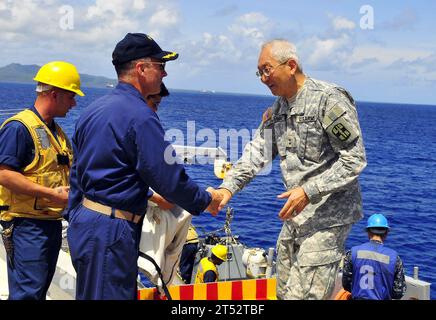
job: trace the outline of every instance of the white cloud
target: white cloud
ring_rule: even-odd
[[[436,53],[432,53],[425,56],[419,57],[415,59],[411,60],[398,59],[386,68],[387,71],[394,73],[400,73],[409,80],[416,85],[422,85],[434,87],[434,85],[436,82]]]
[[[20,35],[16,30],[28,31],[29,28],[35,31],[39,31],[40,29],[37,23],[33,22],[32,24],[32,19],[36,16],[43,13],[39,6],[33,1],[29,1],[27,2],[23,2],[23,5],[19,6],[17,2],[8,2],[2,9],[2,15],[0,21],[0,28],[2,31],[0,38],[3,32]],[[49,16],[45,19],[50,21]]]
[[[412,78],[417,78],[436,79],[435,75],[436,55],[433,51],[400,47],[389,47],[378,45],[359,45],[354,42],[352,37],[345,33],[336,37],[326,38],[321,38],[317,36],[312,37],[296,46],[302,48],[305,57],[302,61],[304,68],[313,71],[338,71],[353,74],[365,72],[370,72],[375,74],[390,73],[402,76],[408,76]]]
[[[187,42],[184,46],[179,49],[183,52],[184,62],[189,61],[190,69],[193,65],[197,67],[232,63],[238,60],[242,56],[242,52],[237,48],[229,37],[225,35],[214,35],[206,32],[202,34],[201,39]]]
[[[147,4],[145,0],[134,0],[133,7],[135,9],[140,10],[144,10],[147,6]]]
[[[342,17],[335,17],[332,22],[334,30],[338,31],[343,30],[351,30],[355,29],[356,25],[354,22],[346,18]]]
[[[148,30],[140,30],[141,26],[159,28],[162,33],[178,24],[178,13],[172,1],[162,1],[158,4],[153,0],[97,0],[84,4],[71,5],[74,21],[74,28],[65,35],[60,25],[60,21],[64,15],[58,10],[66,4],[60,0],[28,0],[20,2],[16,1],[4,3],[0,8],[0,27],[2,31],[0,38],[7,32],[26,38],[35,42],[35,35],[49,35],[53,37],[53,42],[67,42],[72,39],[77,40],[91,38],[96,41],[109,38],[113,40],[117,39],[118,35],[136,31],[148,32]],[[139,28],[135,30],[131,28]]]
[[[274,25],[269,18],[268,18],[261,13],[255,12],[250,12],[252,13],[247,13],[237,18],[233,24],[229,26],[228,30],[232,33],[234,37],[238,38],[243,41],[248,41],[252,45],[258,47],[266,40],[272,29]]]
[[[167,39],[178,27],[178,10],[173,0],[163,0],[158,2],[151,0],[96,0],[71,4],[73,29],[62,28],[61,20],[67,15],[59,9],[66,5],[63,0],[27,0],[25,1],[2,1],[0,8],[0,39],[3,43],[3,47],[0,53],[0,60],[5,62],[40,63],[50,59],[60,59],[80,61],[79,67],[85,66],[86,72],[98,73],[111,68],[110,55],[116,43],[128,32],[144,32],[159,36],[158,40],[159,44],[166,43],[161,39]],[[47,54],[41,54],[44,50]],[[37,52],[41,56],[36,56]]]
[[[155,28],[159,28],[177,25],[179,21],[178,13],[168,8],[160,7],[150,18],[148,24],[150,26],[154,26]]]
[[[263,25],[269,22],[269,19],[261,13],[257,12],[250,12],[252,13],[248,13],[241,16],[237,19],[237,22],[247,25]]]
[[[184,34],[180,37],[185,40],[177,39],[174,43],[176,44],[175,48],[180,54],[180,58],[171,71],[171,76],[184,78],[185,84],[187,79],[194,79],[197,81],[202,81],[202,85],[207,85],[206,82],[215,82],[214,77],[236,80],[242,73],[246,77],[255,79],[253,75],[257,60],[261,44],[265,41],[270,38],[275,25],[270,19],[261,13],[253,12],[249,12],[236,17],[229,25],[226,30],[224,27],[219,33],[215,33],[208,31],[204,31],[199,34]]]
[[[260,13],[251,12],[238,16],[230,26],[219,33],[201,32],[180,37],[182,32],[180,14],[176,2],[171,0],[154,1],[150,0],[98,0],[70,5],[73,9],[74,25],[73,30],[61,30],[59,22],[62,16],[58,11],[65,3],[61,0],[48,0],[41,6],[41,0],[27,0],[27,1],[2,4],[0,14],[0,40],[6,44],[0,55],[0,61],[28,63],[42,63],[51,59],[63,59],[74,63],[79,61],[78,68],[94,74],[103,74],[112,69],[110,55],[115,44],[128,32],[146,32],[156,39],[163,49],[178,51],[180,55],[176,69],[182,69],[188,75],[203,71],[213,65],[218,66],[218,70],[223,71],[242,62],[252,64],[257,57],[260,43],[265,40],[273,26],[268,18]],[[11,57],[19,57],[16,59],[11,61]]]
[[[347,54],[340,50],[340,46],[336,43],[322,43],[322,49],[318,48],[320,53],[316,56],[318,59],[315,70],[325,70],[324,66],[329,66],[328,61],[335,61],[335,64],[330,64],[331,70],[344,72],[350,74],[372,74],[379,78],[394,79],[402,79],[394,85],[405,87],[413,83],[414,85],[433,86],[436,81],[436,53],[428,50],[424,50],[400,47],[388,47],[377,45],[367,45],[353,46]],[[327,60],[320,57],[323,55],[329,57]]]
[[[166,6],[159,6],[152,15],[149,19],[147,24],[150,35],[156,38],[162,39],[163,35],[163,30],[170,29],[175,29],[178,25],[180,21],[179,15],[178,11],[173,9]]]
[[[301,52],[303,67],[312,71],[337,71],[350,74],[366,72],[378,73],[389,72],[404,76],[407,74],[411,77],[426,77],[434,79],[431,69],[435,61],[434,56],[434,52],[423,49],[417,49],[412,46],[406,47],[394,47],[388,44],[382,45],[373,43],[367,44],[359,43],[356,39],[359,35],[358,31],[354,22],[346,18],[329,15],[331,24],[335,32],[326,32],[322,35],[314,35],[297,44],[297,48],[300,48]],[[398,21],[405,21],[409,22],[413,20],[406,14],[398,16]]]
[[[231,5],[207,17],[211,21],[201,25],[190,20],[189,12],[183,17],[180,8],[182,2],[177,0],[98,0],[73,2],[69,4],[74,10],[74,30],[62,30],[60,26],[61,15],[59,8],[68,4],[63,0],[30,0],[16,1],[0,0],[0,39],[2,46],[0,57],[2,64],[17,62],[28,64],[41,64],[53,59],[63,59],[75,63],[81,72],[114,76],[110,56],[115,45],[127,32],[146,32],[156,39],[163,49],[176,51],[181,54],[177,62],[168,64],[169,74],[168,81],[180,81],[180,89],[187,83],[219,82],[218,78],[228,80],[228,86],[239,85],[246,86],[236,79],[252,79],[261,44],[272,38],[291,38],[296,44],[304,69],[310,71],[326,71],[330,74],[346,73],[350,75],[363,74],[378,76],[398,75],[426,79],[433,82],[436,78],[436,49],[420,49],[418,42],[403,47],[380,34],[383,43],[378,43],[362,34],[355,21],[343,16],[327,15],[328,24],[324,25],[315,22],[308,28],[304,17],[289,18],[285,19],[281,16],[270,16],[260,12],[243,12],[243,6]],[[413,11],[404,10],[390,21],[378,25],[393,29],[403,29],[412,28],[418,19]],[[225,15],[225,19],[217,19],[218,14]],[[184,24],[188,25],[187,30],[195,30],[187,33]],[[315,27],[316,32],[309,32]]]
[[[333,68],[337,68],[343,65],[344,61],[350,53],[353,45],[351,37],[347,34],[344,33],[336,37],[328,38],[322,38],[318,36],[314,36],[305,41],[300,45],[301,51],[305,53],[306,59],[302,61],[303,65],[307,65],[310,69],[323,70],[327,70]]]
[[[134,17],[136,16],[135,11],[137,10],[143,14],[145,9],[148,7],[148,2],[152,2],[145,0],[106,0],[95,0],[95,4],[88,7],[87,12],[86,18],[91,19],[95,17],[109,17],[118,19],[119,18],[126,18],[131,15]]]
[[[210,32],[204,32],[190,40],[181,42],[176,45],[181,55],[179,67],[185,70],[184,72],[188,77],[196,75],[207,68],[215,66],[215,72],[229,72],[233,73],[235,66],[242,69],[246,66],[255,66],[261,44],[269,37],[274,25],[267,17],[260,13],[252,12],[237,16],[227,29],[224,29],[222,33],[214,34]],[[184,37],[188,38],[193,35],[185,35]]]
[[[356,24],[348,18],[328,14],[330,28],[326,29],[319,33],[306,38],[297,44],[297,48],[300,52],[300,56],[303,68],[313,70],[321,70],[325,71],[330,70],[345,70],[348,58],[351,55],[356,44],[354,40],[356,32]]]
[[[431,73],[433,75],[433,79],[436,80],[436,53],[433,53],[427,56],[418,58],[415,60],[411,62],[411,66],[414,67],[423,68],[421,69],[425,72]]]
[[[379,64],[379,67],[387,67],[392,64],[400,60],[406,62],[412,62],[421,59],[425,58],[431,55],[431,52],[427,50],[423,50],[408,48],[397,48],[380,46],[368,45],[363,45],[361,46],[355,47],[352,53],[349,57],[347,61],[348,64],[352,64],[360,62],[367,59],[376,59]]]

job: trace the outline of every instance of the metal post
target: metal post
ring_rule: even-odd
[[[274,248],[269,248],[268,253],[267,262],[267,266],[265,274],[266,279],[267,278],[271,278],[272,276],[273,257],[274,255]]]
[[[413,278],[417,280],[418,280],[418,272],[419,270],[417,266],[415,266],[413,270]]]

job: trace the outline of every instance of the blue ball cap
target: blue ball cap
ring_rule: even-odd
[[[166,61],[174,60],[178,58],[178,53],[174,52],[166,51],[162,50],[158,44],[149,36],[143,33],[129,33],[119,42],[118,42],[112,54],[112,61],[113,65],[120,65],[133,60],[141,58],[150,57],[158,59],[165,62]]]

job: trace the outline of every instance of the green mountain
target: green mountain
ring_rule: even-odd
[[[25,83],[34,83],[33,79],[40,67],[41,66],[35,65],[22,65],[17,63],[13,63],[6,66],[0,68],[0,82]],[[92,87],[101,88],[105,87],[109,85],[116,85],[117,80],[101,76],[97,76],[85,74],[80,74],[81,80],[81,86],[86,87]]]

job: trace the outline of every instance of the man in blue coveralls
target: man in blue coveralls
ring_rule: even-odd
[[[381,300],[400,299],[404,294],[406,290],[406,285],[402,261],[398,254],[395,250],[386,247],[382,244],[386,238],[389,231],[388,220],[381,214],[373,214],[368,220],[366,230],[370,241],[364,244],[354,247],[345,254],[342,283],[345,290],[351,292],[352,299],[367,300]]]
[[[112,56],[119,82],[114,90],[94,102],[84,111],[76,124],[76,129],[72,141],[75,154],[70,177],[69,218],[68,241],[73,264],[77,274],[76,299],[128,299],[133,300],[137,298],[136,282],[138,271],[137,264],[141,227],[147,205],[147,193],[150,187],[169,201],[177,204],[192,214],[197,215],[206,210],[214,215],[218,214],[218,205],[222,198],[214,188],[202,189],[186,174],[182,165],[165,161],[165,150],[172,147],[164,139],[164,131],[156,114],[147,105],[145,99],[150,95],[159,93],[162,80],[167,74],[165,70],[165,63],[178,57],[178,53],[163,51],[152,38],[145,34],[137,33],[128,33],[115,47]]]
[[[84,95],[80,89],[80,77],[74,65],[61,61],[53,61],[42,66],[34,78],[38,83],[36,88],[37,98],[33,106],[6,120],[0,130],[0,222],[3,228],[2,237],[7,253],[9,300],[45,300],[47,292],[54,274],[61,244],[61,212],[68,202],[68,184],[69,170],[72,160],[72,148],[67,136],[53,119],[57,117],[65,117],[68,111],[76,105],[75,95]]]

